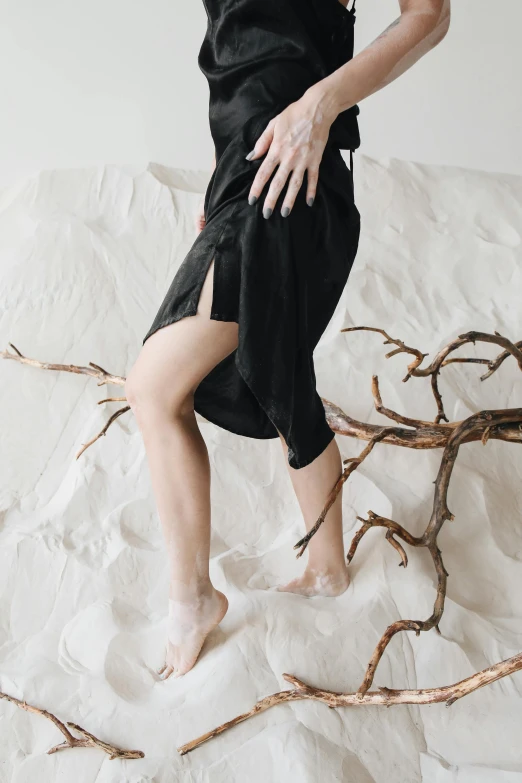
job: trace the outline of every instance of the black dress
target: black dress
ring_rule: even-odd
[[[270,219],[261,215],[268,184],[255,205],[248,205],[248,192],[263,158],[251,162],[245,159],[269,121],[309,88],[353,56],[354,10],[345,8],[338,0],[204,0],[209,24],[197,59],[210,87],[209,118],[217,163],[204,196],[206,222],[179,268],[142,343],[160,328],[197,312],[200,293],[211,261],[214,257],[213,299],[210,319],[238,322],[238,347],[203,379],[195,391],[194,409],[206,419],[231,432],[248,437],[270,439],[282,434],[288,447],[288,462],[292,468],[302,468],[319,456],[333,438],[316,385],[313,352],[335,310],[356,255],[360,230],[360,214],[354,203],[353,176],[339,151],[360,146],[356,105],[341,113],[332,125],[320,167],[315,201],[311,207],[306,204],[306,175],[290,214],[284,218],[279,214],[287,186],[283,188]]]

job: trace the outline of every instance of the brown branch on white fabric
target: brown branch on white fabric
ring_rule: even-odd
[[[317,521],[307,534],[295,544],[293,548],[299,550],[296,556],[298,558],[303,554],[307,547],[310,540],[322,524],[328,511],[334,502],[342,487],[349,477],[359,466],[371,452],[376,444],[383,439],[389,434],[394,431],[393,427],[384,427],[372,437],[369,443],[362,451],[358,457],[354,457],[343,460],[343,464],[348,463],[346,467],[330,492],[324,507]]]
[[[445,702],[448,707],[464,696],[482,687],[514,673],[522,669],[522,652],[511,658],[504,660],[454,684],[442,687],[410,690],[401,690],[381,687],[376,691],[367,692],[361,696],[359,693],[340,693],[321,689],[308,685],[293,675],[285,673],[281,677],[294,686],[294,690],[286,690],[275,693],[260,700],[248,711],[191,741],[177,748],[179,755],[184,755],[207,741],[249,718],[279,704],[308,699],[324,703],[330,708],[352,707],[372,705],[388,707],[400,704],[432,704]]]
[[[427,354],[405,345],[403,341],[389,336],[383,329],[363,326],[342,328],[340,332],[370,331],[379,333],[385,337],[384,344],[394,344],[399,347],[385,355],[385,359],[401,353],[408,353],[415,356],[415,360],[408,365],[408,372],[403,381],[408,381],[410,377],[431,377],[432,390],[437,404],[437,415],[435,421],[436,425],[443,420],[448,422],[443,406],[441,397],[438,387],[438,376],[441,368],[452,361],[447,359],[448,355],[462,346],[469,343],[484,342],[493,343],[505,349],[496,359],[491,361],[483,360],[479,362],[489,364],[489,371],[480,378],[484,380],[492,375],[509,355],[513,355],[522,371],[522,341],[514,343],[497,332],[493,334],[475,331],[470,331],[459,336],[438,352],[431,364],[424,368],[420,366]],[[476,359],[461,359],[460,362],[476,362]]]
[[[20,363],[43,369],[81,374],[87,375],[92,377],[98,379],[98,385],[109,383],[117,385],[124,385],[126,381],[124,377],[111,374],[95,363],[89,361],[89,366],[81,366],[69,364],[61,364],[44,362],[24,356],[12,343],[7,343],[15,352],[14,354],[6,350],[0,352],[1,358],[14,360]]]
[[[78,459],[84,451],[101,437],[105,435],[108,429],[113,422],[120,416],[129,410],[130,410],[130,406],[124,406],[111,415],[109,419],[97,435],[96,435],[85,444],[83,444],[82,448],[78,451],[76,455],[76,459]]]
[[[493,420],[481,426],[461,428],[469,419],[455,423],[435,424],[403,416],[383,406],[377,376],[372,377],[372,390],[376,410],[389,418],[413,428],[409,430],[393,427],[380,427],[376,425],[363,425],[365,438],[369,436],[369,444],[358,457],[343,459],[343,465],[348,463],[332,489],[318,518],[308,533],[293,546],[298,550],[297,558],[303,554],[311,539],[323,523],[328,512],[348,478],[371,452],[376,443],[380,442],[416,448],[445,448],[456,431],[462,430],[462,442],[481,441],[485,443],[487,439],[494,438],[522,443],[522,427],[516,416]],[[350,419],[339,408],[334,413],[334,406],[329,402],[330,407],[325,409],[336,422],[336,426],[330,425],[334,431],[347,434],[339,425],[339,421],[343,421],[351,430],[352,437],[362,438],[360,423]],[[373,431],[365,429],[373,426]]]
[[[98,386],[110,383],[121,386],[125,384],[125,377],[111,374],[99,365],[92,362],[85,366],[44,362],[24,356],[13,343],[8,343],[15,353],[5,350],[0,353],[1,358],[14,360],[18,362],[42,369],[87,375],[98,380]],[[131,408],[128,405],[121,408],[111,415],[106,423],[98,433],[80,448],[76,455],[77,460],[88,447],[104,436],[112,423]],[[126,401],[126,397],[110,397],[99,400],[97,404]]]
[[[396,428],[379,442],[385,444],[404,447],[419,450],[444,448],[450,432],[462,422],[454,422],[437,424],[411,420],[416,422],[415,429]],[[362,422],[352,418],[342,410],[339,406],[323,397],[322,399],[327,421],[331,429],[337,434],[356,439],[370,441],[376,434],[382,430],[382,425]],[[508,442],[522,444],[522,428],[517,424],[502,426],[491,432],[491,438]],[[469,442],[482,439],[477,433],[470,433],[465,442]],[[400,415],[396,414],[398,422]]]
[[[423,536],[415,537],[394,521],[379,516],[372,511],[368,511],[368,520],[357,517],[364,524],[354,536],[347,558],[348,564],[352,561],[359,543],[363,536],[370,528],[379,526],[388,528],[386,538],[392,543],[394,535],[399,537],[409,545],[416,547],[426,547],[432,557],[437,575],[438,583],[436,597],[433,612],[427,620],[401,620],[394,623],[387,628],[375,649],[358,692],[362,695],[367,692],[373,681],[376,669],[388,644],[396,633],[405,630],[413,630],[417,635],[434,627],[440,632],[438,627],[444,608],[448,574],[443,563],[440,550],[437,544],[437,537],[445,521],[454,519],[447,502],[449,484],[460,446],[470,431],[484,432],[488,427],[508,422],[522,422],[522,408],[513,410],[485,411],[472,415],[462,423],[452,433],[445,448],[436,480],[432,513]],[[400,565],[407,565],[406,555],[402,551]]]
[[[109,755],[109,759],[134,759],[143,758],[145,754],[139,750],[126,750],[105,742],[99,739],[75,723],[69,722],[65,724],[54,715],[48,711],[31,705],[24,701],[18,699],[0,691],[0,699],[6,700],[12,703],[18,707],[28,712],[40,715],[51,721],[59,730],[65,738],[64,742],[52,747],[46,753],[51,754],[67,748],[80,747],[97,747]],[[82,736],[79,738],[74,736],[70,730],[70,728]]]

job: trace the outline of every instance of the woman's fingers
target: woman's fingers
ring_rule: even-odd
[[[318,167],[314,166],[307,169],[301,164],[293,170],[289,164],[279,163],[277,170],[271,181],[263,206],[263,216],[268,219],[273,212],[276,203],[288,180],[288,185],[281,209],[282,217],[288,216],[294,205],[295,200],[303,182],[305,170],[308,170],[306,200],[308,205],[312,206],[316,193],[318,178]],[[248,200],[251,205],[256,202],[275,169],[278,163],[277,158],[268,156],[259,169],[252,184]]]
[[[258,138],[252,151],[246,156],[247,160],[253,160],[258,158],[267,152],[273,140],[273,132],[275,121],[274,117],[269,123],[259,138]]]
[[[198,233],[202,231],[206,223],[206,219],[204,211],[204,196],[200,201],[195,217],[194,221],[196,229]]]
[[[303,183],[305,172],[307,172],[306,201],[309,206],[313,205],[318,184],[319,167],[326,142],[318,132],[316,138],[303,137],[301,110],[298,101],[271,120],[247,157],[250,162],[266,155],[257,171],[248,195],[248,204],[255,204],[261,196],[266,184],[271,180],[263,206],[263,216],[269,219],[280,196],[288,181],[287,189],[281,208],[282,217],[288,216],[294,205],[298,193]]]
[[[253,204],[258,200],[265,185],[269,179],[279,161],[277,155],[271,150],[259,168],[253,181],[249,192],[248,201],[249,204]]]
[[[287,217],[291,210],[295,202],[295,199],[301,187],[304,176],[304,170],[297,169],[293,173],[290,179],[281,210],[282,217]]]
[[[307,182],[306,201],[308,206],[312,206],[315,198],[317,187],[319,171],[319,165],[315,165],[313,166],[309,166],[307,170]]]
[[[263,216],[268,219],[272,213],[278,198],[288,179],[291,170],[282,163],[281,163],[270,184],[263,206]]]

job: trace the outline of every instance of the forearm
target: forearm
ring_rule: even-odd
[[[404,72],[442,40],[448,29],[450,16],[450,0],[400,0],[401,14],[391,25],[363,50],[329,76],[314,85],[309,91],[313,92],[325,112],[333,117],[384,87]]]

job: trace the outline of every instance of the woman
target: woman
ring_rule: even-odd
[[[194,412],[232,432],[255,438],[280,438],[291,478],[307,529],[315,522],[342,469],[341,456],[316,389],[312,353],[334,312],[357,251],[361,218],[353,200],[353,178],[339,150],[358,148],[357,103],[394,80],[443,38],[449,26],[449,0],[399,0],[401,15],[373,42],[353,58],[353,11],[337,0],[204,0],[209,24],[197,61],[210,86],[209,118],[216,160],[198,221],[199,232],[162,302],[126,384],[126,395],[143,436],[155,498],[167,546],[170,569],[168,645],[161,677],[184,675],[196,661],[206,636],[224,617],[229,602],[209,579],[210,523],[210,475],[208,454]],[[308,547],[308,561],[303,575],[278,589],[307,595],[339,596],[349,584],[342,539],[341,494]]]

